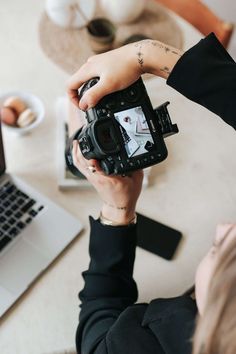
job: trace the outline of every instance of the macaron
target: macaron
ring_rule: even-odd
[[[16,96],[10,96],[4,101],[3,106],[5,107],[9,107],[15,110],[18,115],[19,116],[25,109],[26,111],[27,106],[25,102],[20,98]]]
[[[36,114],[30,109],[29,108],[20,114],[17,120],[17,125],[21,128],[23,128],[29,125],[34,122],[36,118]]]
[[[11,126],[15,126],[18,118],[18,115],[15,110],[10,107],[2,107],[0,113],[1,120],[6,124]]]

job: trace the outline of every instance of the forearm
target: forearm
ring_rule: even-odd
[[[89,352],[93,348],[104,338],[112,325],[123,310],[137,300],[137,288],[132,275],[135,256],[136,240],[136,226],[116,227],[103,226],[97,221],[90,219],[91,225],[90,245],[89,249],[91,260],[88,271],[83,273],[85,284],[84,289],[80,292],[81,306],[80,321],[77,333],[77,348],[85,353]]]
[[[236,119],[235,115],[236,107],[236,64],[214,35],[212,33],[186,52],[180,59],[173,69],[166,83],[193,101],[198,103],[219,116],[226,122],[236,129]]]

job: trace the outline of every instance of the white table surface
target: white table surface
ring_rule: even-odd
[[[88,243],[89,237],[88,214],[98,216],[100,202],[94,190],[59,191],[57,187],[56,156],[56,123],[54,111],[54,104],[57,97],[64,94],[67,75],[46,58],[39,47],[37,29],[40,14],[43,9],[43,2],[26,0],[20,1],[9,0],[0,6],[0,91],[17,89],[29,91],[39,96],[44,102],[46,109],[46,118],[42,125],[30,135],[23,137],[17,137],[4,132],[8,172],[16,174],[76,216],[85,224],[85,230],[70,247],[17,303],[0,322],[0,354],[41,354],[56,350],[73,346],[79,310],[77,294],[83,285],[81,273],[88,266]],[[139,288],[139,301],[148,301],[155,297],[177,295],[192,284],[197,264],[210,245],[218,222],[235,220],[235,209],[236,191],[235,184],[236,162],[234,155],[236,148],[235,132],[213,114],[186,99],[167,86],[161,79],[153,78],[146,84],[154,106],[167,100],[171,101],[170,109],[173,119],[179,124],[180,133],[168,139],[169,158],[163,163],[153,168],[150,187],[142,192],[138,205],[138,211],[181,230],[185,236],[175,260],[168,262],[138,248],[134,274]],[[184,31],[185,49],[200,40],[200,34],[182,20],[178,20]]]

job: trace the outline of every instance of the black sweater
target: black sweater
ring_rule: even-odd
[[[88,271],[82,273],[86,284],[80,294],[81,306],[80,319],[76,337],[77,352],[81,354],[167,354],[191,354],[191,342],[197,310],[195,302],[189,296],[182,296],[170,299],[157,299],[148,304],[135,304],[138,295],[136,284],[133,278],[133,267],[135,258],[136,238],[136,226],[113,227],[105,226],[90,218],[91,227],[90,244],[89,249],[91,260]],[[166,83],[190,99],[200,104],[218,115],[236,130],[236,64],[218,41],[214,34],[210,34],[183,55],[174,68]]]

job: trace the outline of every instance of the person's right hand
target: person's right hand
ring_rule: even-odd
[[[120,176],[108,176],[104,174],[97,160],[86,160],[83,156],[81,152],[77,141],[74,141],[72,153],[73,159],[73,163],[94,187],[98,193],[103,203],[101,211],[104,217],[116,223],[122,224],[124,225],[129,223],[129,221],[133,219],[135,215],[136,203],[141,192],[143,176],[143,171],[141,170],[135,171],[124,177]]]
[[[135,59],[134,48],[134,44],[130,44],[108,52],[90,57],[85,64],[81,66],[79,70],[70,78],[68,85],[68,93],[71,101],[84,111],[92,107],[104,96],[109,93],[126,88],[138,79],[142,73],[141,67],[138,65],[138,61]],[[99,82],[85,93],[79,102],[78,90],[84,83],[94,77],[98,77],[100,78]]]
[[[68,94],[73,103],[78,107],[84,111],[95,106],[102,97],[110,93],[124,89],[134,83],[144,73],[150,73],[161,77],[167,79],[173,68],[183,53],[183,52],[161,42],[147,39],[142,41],[129,44],[108,52],[90,57],[87,61],[70,79],[68,85]],[[78,90],[85,82],[95,77],[99,77],[100,80],[84,94],[80,101],[78,94]]]

